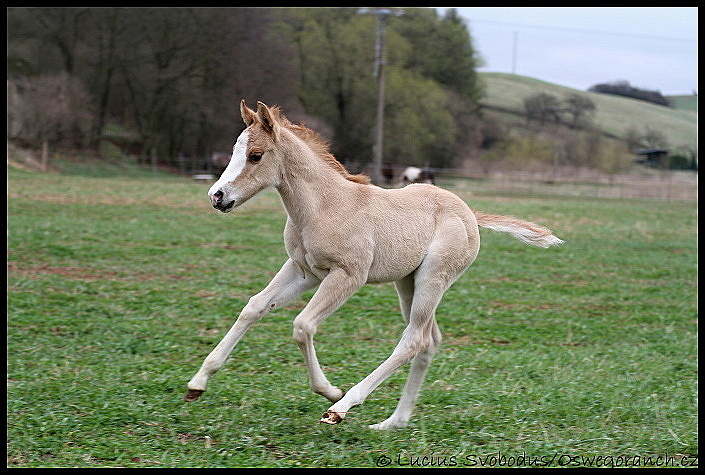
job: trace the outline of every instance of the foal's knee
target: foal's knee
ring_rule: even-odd
[[[431,340],[428,351],[433,354],[437,351],[441,344],[442,340],[442,335],[439,328],[437,324],[434,324],[432,329],[430,338]]]
[[[400,341],[393,354],[404,363],[416,357],[422,357],[423,354],[426,357],[432,358],[441,342],[441,335],[437,327],[423,330],[410,324],[404,332]]]
[[[270,309],[268,299],[258,295],[255,295],[250,298],[248,302],[242,310],[239,317],[241,319],[249,321],[256,321],[263,317]]]
[[[297,344],[302,345],[306,344],[315,333],[315,327],[308,322],[307,320],[296,317],[293,323],[293,339]]]

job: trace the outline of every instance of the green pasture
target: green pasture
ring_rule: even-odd
[[[409,427],[380,433],[366,428],[392,413],[407,375],[407,366],[393,375],[337,427],[318,423],[330,402],[310,391],[302,358],[291,338],[291,322],[311,294],[269,315],[249,331],[199,402],[182,402],[187,382],[233,322],[249,297],[263,288],[286,259],[281,237],[286,217],[276,194],[270,189],[228,216],[212,210],[206,197],[207,183],[118,167],[91,169],[76,163],[59,167],[63,172],[42,174],[8,167],[7,200],[7,466],[12,467],[349,467],[452,466],[679,466],[693,464],[698,453],[697,396],[697,203],[485,195],[461,191],[470,206],[489,213],[514,215],[548,225],[566,244],[547,250],[528,247],[506,235],[483,230],[479,259],[447,293],[437,312],[445,340],[430,370]],[[364,287],[320,327],[316,339],[319,359],[332,383],[348,390],[389,355],[404,329],[392,283]]]

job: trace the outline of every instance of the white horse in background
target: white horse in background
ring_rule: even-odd
[[[432,358],[441,341],[441,333],[435,319],[435,311],[444,293],[475,260],[480,246],[479,226],[510,234],[528,244],[545,248],[563,242],[544,227],[514,218],[490,215],[471,210],[463,201],[451,192],[426,184],[413,184],[400,189],[384,189],[371,184],[367,176],[350,174],[328,151],[327,145],[311,129],[290,123],[279,111],[258,101],[256,113],[242,101],[240,108],[246,128],[237,139],[228,167],[208,192],[213,207],[225,213],[238,207],[262,190],[271,186],[277,188],[287,215],[284,238],[288,259],[264,290],[250,298],[233,325],[188,384],[187,401],[195,401],[205,391],[208,380],[222,367],[234,347],[249,328],[271,310],[282,306],[314,287],[319,287],[309,302],[293,321],[293,338],[301,350],[308,372],[311,389],[333,402],[320,421],[335,425],[344,419],[352,407],[362,404],[371,392],[403,364],[411,362],[410,373],[397,407],[389,418],[370,427],[376,429],[406,427]],[[406,327],[391,355],[366,377],[345,392],[329,382],[319,365],[314,347],[314,335],[319,324],[336,310],[365,283],[394,281]]]
[[[428,170],[423,169],[418,167],[410,166],[405,168],[402,174],[401,181],[401,185],[405,186],[412,183],[421,183],[434,184],[434,177],[433,173]]]

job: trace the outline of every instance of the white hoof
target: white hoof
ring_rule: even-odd
[[[367,426],[374,430],[387,430],[406,427],[408,423],[408,421],[395,420],[395,419],[390,418],[380,423]]]

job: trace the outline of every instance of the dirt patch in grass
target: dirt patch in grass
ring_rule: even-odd
[[[8,261],[7,266],[8,274],[16,273],[31,277],[36,277],[43,274],[61,275],[71,279],[77,280],[92,281],[104,280],[120,275],[116,272],[111,272],[83,267],[65,266],[54,267],[46,265],[41,265],[25,267],[21,267],[17,262],[12,261]]]
[[[166,200],[160,197],[157,198],[143,195],[132,197],[108,194],[92,193],[88,193],[77,195],[66,193],[55,193],[51,194],[42,194],[42,201],[48,203],[66,205],[80,204],[97,206],[130,205],[142,205],[157,204],[164,201],[168,204],[169,209],[206,211],[210,211],[209,205],[190,199],[183,199],[178,201],[171,197]],[[8,199],[23,199],[26,197],[19,193],[8,193]]]
[[[94,268],[71,266],[58,266],[40,265],[24,267],[19,264],[15,261],[8,261],[7,266],[8,275],[17,274],[32,278],[39,278],[45,275],[57,275],[65,277],[68,279],[90,282],[99,281],[115,281],[119,280],[126,281],[148,281],[157,279],[180,280],[188,279],[188,275],[184,274],[169,274],[163,275],[152,273],[132,274],[126,275],[125,273],[116,271],[108,271]]]

